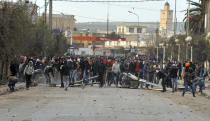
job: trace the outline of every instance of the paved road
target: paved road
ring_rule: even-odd
[[[20,91],[7,95],[0,96],[0,121],[209,121],[210,117],[206,115],[202,115],[191,110],[191,108],[186,105],[182,105],[178,104],[171,99],[163,96],[161,92],[136,89],[104,88],[100,89],[97,87],[88,87],[84,89],[78,88],[72,88],[66,92],[62,89],[57,87],[56,88],[41,86],[35,87],[29,90],[24,90]],[[191,95],[187,94],[185,98],[189,100],[193,99]],[[206,101],[208,105],[206,106],[210,106],[210,101],[206,99],[201,99]],[[178,94],[178,95],[174,95],[175,99],[177,97],[185,99]],[[170,95],[173,93],[169,92],[165,95]],[[198,101],[196,98],[194,102]]]

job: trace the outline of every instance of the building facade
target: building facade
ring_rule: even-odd
[[[173,10],[170,10],[170,6],[168,2],[166,2],[164,6],[164,9],[160,11],[160,26],[159,31],[160,29],[160,35],[163,36],[167,36],[167,34],[171,33],[173,30]]]
[[[126,34],[124,35],[136,34],[143,33],[145,29],[145,27],[143,26],[133,26],[119,25],[121,26],[117,26],[117,33],[121,35]]]
[[[117,34],[126,39],[126,41],[112,42],[107,42],[105,43],[106,47],[115,47],[120,46],[125,48],[140,47],[146,47],[150,44],[147,43],[152,40],[150,35],[146,32],[146,27],[142,26],[133,26],[123,25],[119,25],[121,26],[117,26]]]
[[[73,33],[74,32],[76,19],[75,20],[74,15],[70,15],[58,14],[53,14],[52,17],[52,29],[55,30],[55,29],[59,30],[63,32],[67,30],[69,30]],[[47,18],[47,23],[49,23],[49,15]]]

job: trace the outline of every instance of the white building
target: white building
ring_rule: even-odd
[[[121,36],[121,37],[127,39],[124,41],[125,40],[111,41],[106,41],[105,43],[105,47],[109,48],[120,47],[128,48],[137,47],[146,47],[150,45],[149,42],[151,39],[152,41],[152,35],[148,33],[146,33],[146,27],[142,26],[135,26],[119,25],[121,26],[117,26],[117,34]]]
[[[134,34],[144,33],[146,28],[143,26],[133,26],[119,25],[121,26],[117,26],[117,33],[119,34],[123,34],[127,35]]]

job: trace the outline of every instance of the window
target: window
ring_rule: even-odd
[[[124,28],[122,28],[122,33],[124,33]]]
[[[142,28],[137,28],[137,33],[142,33]]]
[[[129,28],[129,32],[131,33],[134,33],[134,28]]]

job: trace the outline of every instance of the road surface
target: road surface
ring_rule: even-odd
[[[168,92],[163,94],[162,92],[149,90],[133,89],[109,88],[87,87],[83,89],[76,87],[72,88],[65,92],[62,88],[56,87],[37,86],[39,87],[34,87],[29,90],[23,90],[10,94],[0,96],[0,121],[210,121],[210,100],[200,96],[193,98],[191,94],[188,94],[184,97],[181,96],[181,92],[175,93]]]

